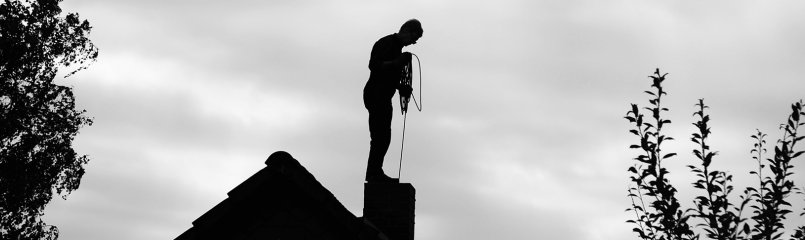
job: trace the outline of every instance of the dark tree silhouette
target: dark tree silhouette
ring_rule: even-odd
[[[704,222],[697,225],[706,232],[705,236],[711,239],[726,240],[743,239],[742,225],[749,231],[744,219],[740,215],[749,201],[744,197],[740,207],[729,201],[729,195],[735,188],[731,185],[732,175],[714,168],[711,164],[718,152],[712,150],[708,143],[711,130],[709,125],[710,117],[704,110],[708,108],[703,99],[699,99],[696,105],[699,109],[693,115],[698,116],[698,120],[693,124],[699,131],[692,134],[691,141],[698,146],[692,151],[695,157],[701,161],[701,165],[687,165],[698,179],[692,184],[696,189],[704,190],[705,195],[700,195],[694,198],[695,209],[691,209],[695,218],[699,218]]]
[[[84,173],[84,166],[89,160],[87,156],[77,154],[72,148],[72,141],[80,128],[92,123],[83,110],[76,110],[73,93],[70,87],[57,85],[53,82],[60,68],[72,68],[67,77],[86,67],[98,57],[98,51],[88,37],[91,27],[86,20],[82,21],[76,13],[62,14],[59,4],[61,0],[4,0],[0,5],[0,101],[0,239],[56,239],[59,233],[55,226],[46,225],[41,219],[45,205],[52,199],[54,193],[64,198],[79,187],[80,180]]]
[[[796,144],[805,138],[799,131],[800,126],[805,125],[805,121],[801,121],[801,117],[805,115],[805,111],[803,108],[803,103],[801,100],[791,105],[792,111],[787,120],[786,124],[782,124],[780,128],[783,132],[783,137],[779,140],[774,148],[774,153],[773,158],[766,159],[770,171],[771,169],[771,176],[760,177],[760,171],[756,174],[762,179],[759,191],[751,189],[753,195],[759,203],[759,206],[753,207],[756,215],[751,218],[756,221],[753,232],[758,233],[751,238],[759,240],[783,239],[785,227],[783,222],[786,218],[786,214],[793,212],[785,207],[791,206],[787,199],[792,192],[797,189],[792,178],[794,165],[791,164],[791,160],[805,153],[805,151],[795,151]],[[797,232],[791,239],[803,239],[802,232]]]
[[[643,239],[687,240],[696,238],[687,220],[692,216],[685,213],[676,197],[677,190],[667,177],[669,170],[661,165],[666,160],[677,155],[676,153],[662,153],[662,142],[674,140],[672,137],[665,135],[662,131],[664,125],[671,124],[671,120],[663,118],[662,113],[670,110],[660,104],[663,96],[668,94],[663,89],[662,83],[666,78],[667,73],[661,74],[657,68],[653,76],[649,76],[652,80],[651,87],[657,91],[644,91],[652,98],[649,100],[650,106],[642,109],[651,113],[650,117],[646,122],[640,107],[636,104],[631,104],[631,109],[625,117],[630,123],[634,124],[630,132],[640,138],[640,144],[631,145],[630,148],[643,150],[634,160],[638,162],[627,170],[632,174],[630,178],[632,183],[628,190],[632,205],[627,211],[635,212],[635,219],[626,221],[638,226],[632,229]],[[646,201],[654,200],[647,205]]]
[[[803,189],[795,187],[792,160],[805,153],[794,149],[798,142],[805,140],[799,128],[805,125],[805,108],[802,100],[791,105],[791,112],[785,124],[780,125],[783,135],[774,148],[773,158],[764,158],[767,151],[766,135],[759,130],[751,137],[756,140],[750,153],[758,165],[757,171],[749,171],[750,175],[758,176],[759,188],[747,187],[737,204],[730,202],[728,196],[733,190],[731,174],[714,168],[711,164],[717,154],[708,143],[710,133],[710,117],[705,111],[708,107],[701,98],[696,105],[699,109],[693,114],[699,118],[693,124],[698,131],[692,134],[691,141],[697,145],[692,152],[701,164],[687,166],[696,177],[693,186],[705,194],[694,197],[695,208],[681,209],[675,195],[676,191],[666,176],[671,171],[661,166],[662,161],[677,155],[673,153],[661,153],[661,142],[674,139],[661,132],[663,125],[672,123],[661,115],[669,109],[661,106],[661,97],[666,94],[662,86],[666,74],[662,74],[656,69],[651,87],[657,91],[644,91],[650,96],[649,107],[641,108],[633,103],[625,118],[633,125],[629,132],[638,137],[640,144],[634,144],[629,147],[643,152],[634,159],[637,163],[629,169],[631,182],[628,190],[631,206],[626,211],[635,213],[634,218],[626,221],[636,226],[632,229],[642,239],[660,240],[708,238],[722,240],[769,240],[784,239],[786,215],[792,213],[789,195]],[[790,239],[805,240],[805,226],[797,226]],[[748,205],[754,216],[748,217],[741,216]],[[689,220],[700,222],[693,227],[689,224]],[[768,165],[771,175],[763,171]],[[646,122],[645,112],[651,113]]]

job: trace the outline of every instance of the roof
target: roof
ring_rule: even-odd
[[[175,239],[179,240],[204,239],[269,239],[282,238],[303,239],[385,239],[384,235],[362,218],[357,217],[349,211],[296,160],[288,152],[278,151],[268,157],[265,167],[228,192],[228,197],[194,221],[192,227]]]

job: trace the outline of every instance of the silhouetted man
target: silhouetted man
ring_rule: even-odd
[[[413,44],[422,36],[423,32],[420,22],[414,18],[405,22],[397,33],[386,36],[378,40],[373,46],[369,63],[370,76],[363,90],[363,96],[364,104],[369,113],[370,147],[366,176],[366,182],[393,182],[394,180],[385,174],[382,169],[385,155],[389,147],[391,139],[392,105],[391,101],[395,91],[399,89],[402,93],[411,94],[411,86],[401,86],[400,82],[403,67],[411,61],[411,52],[401,52],[403,47]]]

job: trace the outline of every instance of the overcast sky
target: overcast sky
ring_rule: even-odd
[[[777,126],[785,120],[791,103],[805,97],[805,22],[803,1],[647,1],[643,0],[471,1],[314,1],[68,0],[62,3],[64,11],[77,12],[94,26],[91,38],[100,49],[100,58],[89,69],[61,82],[75,88],[78,106],[86,110],[96,123],[81,130],[74,147],[91,158],[80,187],[65,200],[54,199],[46,209],[45,222],[59,227],[61,239],[173,239],[192,226],[193,221],[225,198],[227,192],[264,166],[264,160],[274,151],[285,150],[295,157],[356,216],[362,216],[364,174],[369,146],[367,116],[360,94],[369,75],[368,58],[374,41],[397,30],[406,19],[417,18],[423,23],[424,35],[417,44],[403,50],[416,53],[422,61],[424,111],[408,114],[402,181],[416,187],[416,239],[553,239],[586,240],[638,239],[626,222],[628,169],[637,153],[627,148],[636,141],[624,116],[631,103],[647,104],[648,77],[658,67],[668,74],[666,106],[670,108],[668,134],[678,139],[665,148],[680,154],[667,163],[684,207],[691,207],[693,175],[683,166],[698,163],[690,152],[694,105],[699,97],[711,106],[712,147],[720,153],[713,164],[736,175],[736,193],[754,183],[747,173],[755,167],[749,153],[755,128],[767,132],[771,144],[780,136]],[[397,177],[402,122],[395,99],[394,135],[384,168],[390,176]],[[801,210],[804,200],[800,194],[794,201]],[[794,175],[799,184],[805,183],[803,175]],[[800,158],[793,164],[805,166]]]

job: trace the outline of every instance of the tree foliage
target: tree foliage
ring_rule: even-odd
[[[676,197],[677,190],[667,178],[668,170],[662,166],[663,161],[667,160],[676,155],[676,153],[669,153],[663,154],[661,146],[663,142],[673,140],[662,132],[663,126],[671,123],[670,119],[664,119],[661,114],[670,110],[661,105],[662,96],[668,95],[663,89],[662,84],[667,74],[661,74],[658,68],[653,75],[649,77],[653,80],[651,87],[656,91],[645,91],[650,97],[650,106],[642,108],[651,114],[650,120],[645,120],[640,108],[635,104],[631,104],[631,109],[625,118],[635,126],[630,132],[640,138],[640,145],[631,145],[630,148],[639,149],[643,152],[635,160],[639,162],[628,170],[631,174],[632,185],[629,189],[629,196],[632,200],[632,206],[626,211],[633,211],[637,219],[628,221],[639,225],[632,230],[644,239],[663,239],[667,240],[686,239],[694,239],[694,234],[687,222],[690,216],[683,211],[679,202]],[[645,203],[647,196],[651,201],[648,209]]]
[[[752,239],[782,239],[784,227],[782,220],[786,219],[786,215],[792,211],[784,208],[792,206],[787,199],[796,188],[792,179],[793,171],[793,164],[791,164],[791,160],[801,155],[805,151],[794,151],[796,143],[804,139],[805,136],[799,136],[798,131],[799,127],[805,124],[805,122],[801,122],[801,116],[805,116],[803,110],[802,101],[794,103],[791,107],[792,111],[787,120],[786,124],[782,124],[780,128],[783,132],[783,138],[778,141],[774,149],[774,153],[773,158],[766,159],[772,175],[763,177],[758,173],[760,181],[760,190],[749,189],[749,190],[759,204],[753,208],[755,216],[751,217],[756,223],[752,230],[755,234]],[[759,170],[762,171],[762,164]]]
[[[697,128],[698,132],[692,134],[691,140],[699,148],[692,151],[695,157],[701,161],[701,167],[694,165],[687,165],[698,179],[693,183],[694,188],[704,190],[706,195],[697,196],[693,201],[696,207],[693,211],[695,218],[703,219],[703,223],[696,225],[705,231],[707,238],[723,240],[733,240],[738,239],[747,231],[742,231],[741,226],[746,226],[745,219],[741,218],[741,213],[748,202],[743,200],[741,206],[737,207],[729,201],[729,194],[733,191],[732,180],[732,175],[725,172],[714,169],[711,165],[717,153],[711,150],[707,142],[711,129],[709,125],[710,117],[705,111],[708,107],[701,98],[696,105],[700,109],[693,114],[700,118],[693,125]]]
[[[55,239],[58,235],[57,229],[42,222],[41,218],[45,206],[55,194],[64,198],[79,187],[80,180],[84,173],[84,166],[89,160],[87,156],[77,154],[72,147],[72,142],[79,129],[92,123],[83,110],[76,110],[73,92],[70,87],[58,85],[53,82],[61,68],[72,69],[67,76],[85,68],[98,57],[98,51],[88,37],[91,29],[89,22],[80,19],[77,13],[63,14],[59,6],[60,0],[4,0],[0,5],[0,101],[0,239]]]
[[[652,87],[655,91],[645,91],[650,96],[649,107],[640,108],[634,103],[625,117],[634,127],[628,131],[639,138],[639,144],[633,144],[629,148],[641,150],[641,154],[633,160],[638,162],[629,169],[631,183],[628,191],[632,206],[626,210],[634,213],[636,218],[626,221],[637,226],[633,230],[642,239],[662,240],[679,239],[699,239],[702,231],[708,239],[744,239],[761,240],[783,239],[785,227],[783,221],[792,210],[788,198],[796,191],[792,161],[805,152],[795,150],[795,145],[805,137],[799,135],[799,127],[805,125],[801,119],[805,114],[801,100],[791,105],[791,112],[785,124],[780,125],[783,135],[774,148],[773,158],[763,159],[766,152],[766,135],[759,131],[751,137],[756,141],[750,153],[758,165],[757,171],[749,171],[750,175],[756,175],[759,182],[759,188],[748,187],[740,197],[740,204],[731,203],[728,196],[733,190],[731,174],[713,168],[712,163],[717,155],[707,143],[711,130],[709,125],[710,117],[705,111],[708,107],[701,98],[696,105],[699,109],[693,114],[699,118],[693,124],[698,131],[692,134],[691,141],[697,145],[692,152],[700,164],[687,166],[696,177],[693,187],[705,193],[693,199],[694,208],[682,210],[675,196],[676,191],[666,176],[670,171],[661,165],[662,161],[676,155],[675,153],[662,154],[660,146],[663,141],[673,140],[661,132],[663,124],[670,124],[670,120],[662,118],[662,113],[669,110],[660,105],[662,96],[667,94],[663,89],[662,85],[667,73],[661,75],[658,68],[652,77]],[[790,239],[805,239],[805,226],[797,226]],[[742,217],[742,213],[747,206],[751,207],[753,215],[749,217]],[[647,122],[641,112],[651,113],[651,119]],[[694,226],[689,225],[688,220],[694,220],[702,222]],[[764,174],[763,170],[767,165],[772,174]]]

